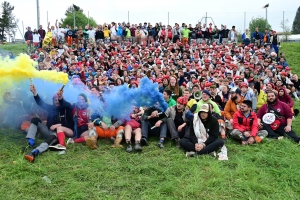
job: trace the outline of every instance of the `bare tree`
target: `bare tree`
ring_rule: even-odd
[[[287,42],[288,41],[291,34],[291,28],[289,24],[288,25],[289,21],[287,18],[286,20],[285,20],[280,23],[280,27],[281,27],[283,31],[282,33],[283,37],[283,41]]]

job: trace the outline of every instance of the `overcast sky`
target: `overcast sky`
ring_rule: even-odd
[[[108,0],[104,1],[94,0],[75,0],[71,1],[55,0],[48,1],[44,0],[39,0],[40,12],[40,23],[46,28],[47,22],[47,10],[48,12],[48,19],[52,26],[56,19],[60,19],[65,17],[65,10],[73,3],[83,9],[85,14],[95,19],[99,25],[105,22],[109,23],[113,21],[118,22],[128,21],[128,10],[130,23],[149,22],[153,24],[156,22],[161,22],[166,25],[168,24],[168,11],[169,13],[169,24],[174,25],[174,23],[185,23],[194,25],[204,17],[206,12],[208,17],[212,17],[207,20],[207,22],[214,22],[219,28],[221,24],[226,24],[228,28],[235,24],[237,30],[243,31],[245,26],[247,28],[252,17],[261,16],[266,17],[265,9],[261,8],[268,3],[270,3],[268,10],[268,20],[274,30],[280,31],[280,24],[283,19],[283,10],[285,18],[289,20],[289,25],[292,25],[296,12],[300,4],[299,0],[251,0],[247,1],[235,0],[211,0],[207,1],[199,0],[174,0],[170,1],[166,0]],[[23,31],[22,20],[25,27],[30,26],[36,29],[37,23],[36,0],[8,0],[15,8],[14,13],[20,20],[19,25],[20,30],[15,38],[21,38],[20,31],[23,35]],[[246,11],[246,24],[244,15]]]

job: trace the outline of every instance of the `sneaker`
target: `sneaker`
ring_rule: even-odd
[[[74,139],[72,138],[70,138],[68,139],[66,144],[68,145],[69,144],[74,144]]]
[[[175,139],[175,144],[177,148],[180,148],[180,138],[176,138],[178,139]]]
[[[284,136],[280,136],[276,139],[281,140],[285,139],[284,138]]]
[[[86,144],[92,149],[97,149],[98,148],[97,145],[97,140],[95,136],[91,136],[87,138],[86,139]]]
[[[131,143],[128,143],[126,148],[126,152],[130,153],[131,151],[132,153],[133,148],[132,150],[132,146]]]
[[[158,144],[157,144],[159,148],[164,148],[164,146],[162,142],[158,142]]]
[[[60,144],[55,144],[57,145],[51,145],[48,147],[52,150],[66,150],[66,147]]]
[[[135,142],[134,150],[139,152],[142,151],[142,147],[138,141],[136,144]]]
[[[194,157],[196,153],[192,151],[190,152],[186,152],[186,157]]]
[[[141,145],[144,146],[148,146],[149,145],[147,139],[146,138],[142,138],[141,141]]]
[[[29,161],[30,162],[34,162],[35,158],[38,154],[38,151],[36,150],[34,150],[28,154],[24,155],[25,159]]]

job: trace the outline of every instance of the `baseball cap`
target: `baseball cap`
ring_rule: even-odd
[[[208,104],[204,104],[200,107],[200,111],[198,112],[209,112],[209,105]]]

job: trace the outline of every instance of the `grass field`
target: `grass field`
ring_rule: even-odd
[[[184,152],[177,149],[168,141],[164,150],[158,149],[156,139],[150,139],[150,146],[144,148],[142,153],[127,154],[124,149],[110,149],[110,141],[102,140],[98,141],[99,146],[98,150],[91,150],[84,144],[69,145],[66,154],[60,155],[56,152],[50,151],[46,152],[37,158],[35,163],[30,163],[23,158],[20,148],[26,144],[25,135],[19,131],[15,130],[1,129],[0,152],[0,199],[6,200],[15,199],[30,199],[34,200],[47,199],[186,199],[300,199],[300,167],[300,147],[287,139],[279,141],[266,139],[263,143],[244,147],[231,140],[227,139],[229,161],[220,161],[210,156],[205,156],[187,159]],[[282,50],[285,54],[291,67],[299,73],[300,45],[300,44],[282,44]],[[296,119],[293,123],[293,128],[300,136],[300,120]],[[52,182],[48,183],[42,179],[46,175]],[[299,108],[298,101],[295,106]]]

